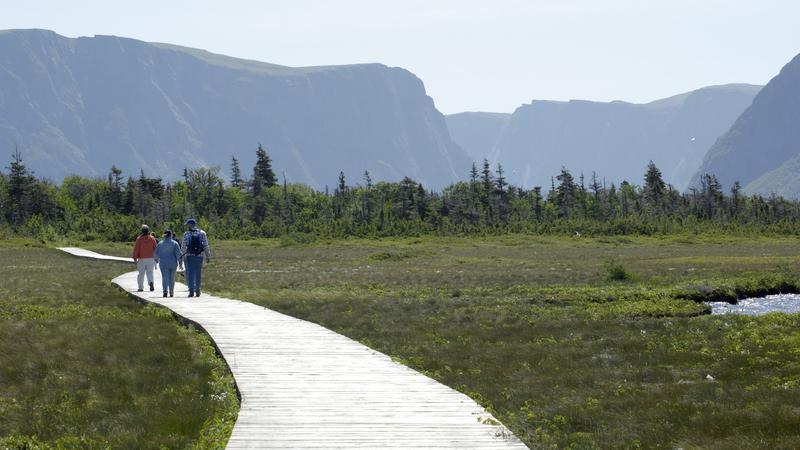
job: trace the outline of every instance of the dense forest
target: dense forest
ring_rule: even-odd
[[[641,186],[630,182],[608,183],[596,174],[574,176],[566,167],[551,179],[551,186],[526,189],[508,184],[502,166],[492,167],[487,161],[473,166],[467,181],[455,183],[439,192],[433,192],[408,177],[399,182],[374,182],[366,171],[355,184],[340,172],[335,186],[322,192],[279,178],[266,151],[259,144],[253,169],[244,174],[236,158],[232,158],[228,181],[221,176],[219,167],[184,169],[181,180],[170,183],[143,174],[126,177],[117,167],[111,167],[106,180],[68,175],[60,185],[37,177],[27,168],[18,149],[0,177],[0,235],[19,234],[51,241],[65,235],[77,239],[127,241],[133,237],[143,222],[160,229],[169,227],[180,230],[186,217],[196,217],[207,232],[217,238],[285,237],[302,241],[314,237],[367,237],[430,234],[556,233],[578,235],[627,234],[665,234],[683,232],[766,232],[799,234],[800,203],[774,196],[745,195],[738,182],[726,190],[712,174],[703,176],[699,187],[683,194],[664,182],[660,170],[651,162],[646,169]]]

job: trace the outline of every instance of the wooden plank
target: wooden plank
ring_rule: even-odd
[[[161,298],[160,275],[156,275],[156,292],[136,292],[136,271],[116,277],[112,282],[139,299],[169,308],[179,316],[197,324],[209,334],[233,373],[242,400],[239,414],[227,447],[231,449],[258,448],[312,448],[316,449],[353,448],[405,449],[411,448],[462,449],[526,449],[525,445],[472,399],[394,361],[390,357],[318,325],[282,314],[250,303],[203,294],[200,298],[187,298],[188,288],[176,282],[175,298]],[[77,248],[61,248],[72,255],[98,259],[132,261],[127,258],[109,257]]]
[[[128,258],[105,255],[88,250],[80,248],[74,247],[62,247],[58,249],[74,255],[93,259],[104,260],[120,261],[133,263],[134,262],[132,258]]]

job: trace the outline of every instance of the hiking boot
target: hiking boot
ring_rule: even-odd
[[[150,284],[149,282],[149,287],[150,291],[154,291],[154,284],[152,281]]]
[[[194,293],[193,292],[189,292],[188,298],[189,297],[193,297],[194,295]]]
[[[169,297],[174,297],[174,295],[175,294],[171,293],[170,292]]]
[[[163,297],[168,297],[168,293],[167,292],[163,292]]]
[[[143,292],[143,288],[139,288],[138,287],[137,292]]]
[[[201,294],[200,291],[197,291],[195,296],[198,297],[200,297]]]

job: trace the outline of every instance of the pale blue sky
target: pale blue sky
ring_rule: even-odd
[[[457,0],[296,0],[274,1],[141,0],[126,2],[107,0],[44,1],[40,0],[0,0],[0,28],[47,28],[69,37],[109,34],[196,47],[233,56],[293,66],[374,62],[407,68],[420,77],[442,113],[473,110],[510,112],[533,99],[571,99],[648,101],[704,86],[732,82],[765,83],[800,50],[800,1],[794,0],[499,0],[487,1]]]

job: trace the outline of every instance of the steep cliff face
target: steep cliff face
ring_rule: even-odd
[[[748,85],[726,85],[709,87],[645,104],[635,104],[618,101],[605,103],[576,100],[567,102],[537,101],[521,106],[504,122],[496,140],[484,150],[491,161],[503,164],[510,181],[528,186],[539,185],[549,187],[550,177],[558,174],[563,165],[577,175],[583,173],[588,178],[593,171],[610,181],[626,180],[639,183],[649,161],[653,160],[662,171],[666,180],[679,189],[685,188],[702,159],[703,155],[717,137],[728,129],[735,119],[750,103],[760,87]],[[463,133],[451,130],[455,140],[465,148],[469,145],[461,141]],[[472,121],[485,118],[471,116]]]
[[[154,44],[111,36],[70,39],[42,29],[0,31],[0,147],[11,151],[18,145],[26,162],[40,175],[59,179],[68,173],[103,176],[113,163],[131,175],[142,169],[148,174],[175,180],[185,167],[220,165],[225,172],[232,156],[238,156],[246,172],[252,166],[256,146],[261,143],[290,182],[304,182],[319,188],[334,184],[341,169],[353,181],[369,170],[375,180],[396,180],[408,175],[434,188],[464,177],[471,162],[464,152],[451,140],[444,119],[425,92],[423,83],[408,71],[379,64],[294,68],[238,59],[166,44]]]
[[[696,185],[700,176],[705,173],[715,174],[726,189],[738,180],[747,192],[767,195],[774,193],[793,198],[800,198],[800,112],[800,54],[781,70],[757,95],[748,109],[742,113],[729,130],[717,140],[707,153],[693,181]]]

